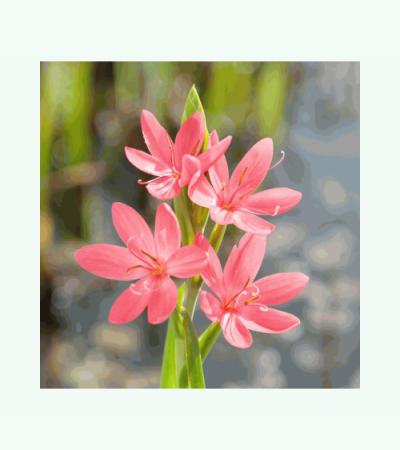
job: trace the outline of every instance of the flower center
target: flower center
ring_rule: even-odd
[[[154,276],[161,276],[165,274],[165,265],[161,263],[159,263],[159,265],[153,268],[150,272],[151,275]]]
[[[257,286],[250,284],[250,278],[248,278],[242,289],[237,293],[226,299],[223,303],[222,307],[225,311],[230,312],[236,311],[239,305],[248,304],[256,300],[259,296],[259,290]]]
[[[135,249],[131,252],[143,263],[132,266],[127,269],[127,273],[135,269],[140,268],[144,269],[148,271],[150,275],[158,277],[166,274],[166,269],[165,262],[154,256],[142,249]]]
[[[232,202],[226,202],[228,203],[223,203],[221,207],[223,209],[228,210],[226,211],[231,211],[233,210],[233,206]]]

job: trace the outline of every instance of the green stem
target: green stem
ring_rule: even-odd
[[[202,334],[199,338],[199,344],[201,357],[203,363],[217,340],[221,332],[221,328],[219,322],[215,322],[210,325]]]
[[[217,340],[221,332],[221,328],[219,323],[212,323],[202,334],[199,338],[199,348],[202,364],[204,364],[204,362]],[[178,385],[183,388],[187,388],[189,386],[188,381],[188,377],[187,366],[183,366],[179,374]]]
[[[201,277],[197,275],[189,280],[187,283],[187,290],[186,303],[185,305],[187,310],[190,317],[193,318],[195,308],[198,294],[203,282]]]
[[[220,247],[228,225],[224,225],[216,224],[215,225],[210,235],[209,240],[210,245],[211,245],[214,249],[217,254]]]

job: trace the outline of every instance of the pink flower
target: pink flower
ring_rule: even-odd
[[[219,224],[234,224],[242,230],[258,234],[269,234],[274,230],[275,226],[267,221],[256,216],[257,214],[274,216],[286,212],[298,204],[301,198],[300,192],[287,188],[274,188],[254,193],[266,176],[270,167],[273,153],[273,144],[271,139],[265,138],[256,143],[245,155],[235,168],[230,179],[226,158],[223,154],[208,171],[210,182],[197,171],[197,176],[193,177],[189,186],[189,196],[194,203],[209,208],[212,220]],[[212,145],[217,145],[218,137],[214,130],[210,138]]]
[[[204,153],[199,154],[204,138],[204,122],[200,113],[195,113],[185,121],[177,133],[174,143],[168,133],[159,123],[153,114],[144,110],[141,116],[141,123],[143,135],[147,146],[151,154],[129,147],[125,147],[126,156],[133,165],[144,172],[157,177],[147,182],[140,181],[138,182],[145,185],[150,194],[159,199],[171,199],[178,195],[182,187],[186,186],[193,175],[193,161],[188,156],[198,161],[201,173],[205,172],[229,147],[231,140],[230,135],[220,142],[217,142]]]
[[[208,263],[201,271],[202,278],[215,295],[206,291],[200,291],[200,307],[207,317],[213,322],[219,322],[226,340],[235,347],[246,348],[252,344],[252,336],[249,330],[267,333],[281,333],[289,330],[298,325],[300,321],[297,317],[289,313],[278,310],[270,307],[289,301],[303,289],[309,280],[307,276],[301,273],[278,273],[264,277],[254,282],[254,280],[263,260],[266,246],[266,236],[247,233],[241,239],[238,246],[234,246],[227,260],[223,271],[215,252],[204,237],[200,235],[196,237],[196,242],[203,250],[208,252]]]
[[[180,247],[181,241],[181,235],[179,225],[175,215],[170,206],[164,203],[159,205],[156,213],[154,237],[147,224],[140,214],[130,207],[122,203],[112,203],[112,217],[114,226],[116,230],[126,247],[108,244],[96,244],[88,245],[80,249],[74,254],[79,265],[84,269],[93,274],[107,279],[118,280],[140,280],[132,284],[115,300],[109,314],[109,322],[116,324],[122,324],[135,320],[147,306],[148,321],[153,324],[158,324],[166,320],[172,314],[177,302],[177,287],[170,277],[189,278],[199,273],[206,262],[206,256],[203,250],[194,245]]]

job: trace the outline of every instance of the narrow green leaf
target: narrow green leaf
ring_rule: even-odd
[[[179,314],[177,310],[181,307],[183,300],[185,286],[183,282],[178,290],[178,298],[177,307],[169,319],[166,338],[164,348],[161,372],[160,387],[163,388],[178,388],[178,383],[177,374],[179,373],[185,360],[184,354],[183,333],[183,328]]]
[[[182,321],[185,334],[184,338],[185,344],[185,353],[186,363],[181,375],[180,380],[184,385],[179,387],[200,388],[206,388],[205,383],[199,344],[196,332],[192,321],[187,311],[183,309],[182,316]],[[186,384],[186,378],[187,380],[187,387]]]
[[[164,347],[163,360],[162,364],[161,373],[160,388],[178,388],[177,373],[177,369],[175,347],[175,343],[174,326],[172,317],[170,317],[168,323],[167,333]]]
[[[208,149],[209,133],[207,127],[205,113],[198,93],[194,84],[190,90],[186,99],[181,120],[181,124],[196,112],[200,112],[203,118],[205,126],[204,133],[204,138],[202,148],[202,152],[204,152]],[[199,231],[203,231],[208,218],[208,208],[205,208],[198,205],[188,203],[188,211],[190,215],[194,233]]]
[[[205,129],[203,147],[202,149],[203,153],[207,148],[208,144],[209,135],[206,124],[206,119],[204,109],[201,102],[200,97],[194,84],[190,90],[186,99],[183,112],[181,119],[181,124],[183,124],[190,116],[196,112],[200,112],[203,118],[205,125]]]
[[[201,335],[199,338],[199,344],[200,352],[203,363],[217,340],[221,332],[220,324],[217,322],[211,324]]]

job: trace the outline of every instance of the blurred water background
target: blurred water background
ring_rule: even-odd
[[[286,186],[303,192],[303,199],[297,209],[272,219],[278,228],[269,238],[266,257],[258,277],[279,271],[301,271],[311,276],[310,284],[296,300],[281,307],[301,317],[301,326],[280,336],[253,333],[254,345],[248,350],[235,349],[220,338],[205,364],[207,387],[215,388],[358,388],[360,379],[359,290],[360,227],[359,200],[359,64],[351,62],[263,63],[258,62],[226,63],[45,62],[41,64],[41,388],[86,388],[158,387],[161,357],[166,326],[150,326],[144,316],[125,327],[107,324],[108,311],[113,301],[128,284],[97,278],[81,270],[73,260],[73,251],[88,242],[120,242],[112,227],[110,208],[113,201],[125,202],[136,208],[152,224],[157,203],[137,181],[143,175],[127,162],[123,151],[125,144],[146,150],[140,130],[140,111],[146,109],[152,111],[173,137],[178,127],[184,102],[191,85],[195,83],[204,104],[209,129],[217,128],[220,137],[231,133],[234,138],[227,156],[231,168],[256,141],[268,135],[274,139],[276,161],[280,156],[279,150],[286,150],[286,160],[270,172],[264,187]],[[231,227],[220,253],[224,259],[240,233]],[[198,310],[194,322],[200,331],[206,327],[208,321]]]

